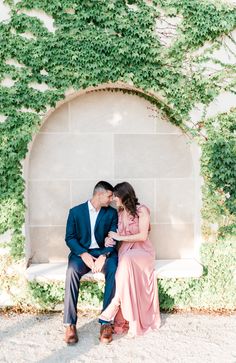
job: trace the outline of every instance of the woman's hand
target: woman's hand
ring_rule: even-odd
[[[106,237],[105,240],[105,247],[113,247],[116,243],[112,238],[108,237]]]
[[[118,241],[121,241],[122,239],[122,235],[121,237],[118,233],[111,231],[108,233],[108,237],[109,237]]]

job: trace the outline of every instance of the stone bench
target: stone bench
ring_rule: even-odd
[[[171,260],[155,260],[155,269],[156,277],[160,279],[169,278],[198,278],[202,275],[203,271],[203,267],[197,260],[193,259],[175,259]],[[64,282],[65,280],[67,264],[66,262],[56,262],[52,263],[48,263],[32,264],[26,269],[25,274],[26,278],[30,281],[45,282]],[[82,277],[81,281],[104,281],[104,273],[99,273],[94,274],[90,272]]]

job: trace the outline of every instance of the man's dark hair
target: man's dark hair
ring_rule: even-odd
[[[95,186],[93,191],[93,195],[100,190],[111,191],[112,193],[114,189],[112,185],[109,183],[105,181],[99,181]]]

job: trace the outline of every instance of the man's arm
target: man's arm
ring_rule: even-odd
[[[117,232],[118,224],[118,214],[116,210],[114,208],[113,215],[113,216],[110,229],[112,231]]]
[[[110,227],[110,231],[116,232],[118,227],[118,215],[116,210],[114,210],[113,213],[113,215]],[[110,247],[105,247],[102,249],[101,254],[105,254],[110,253],[116,250],[115,244],[114,246]]]
[[[93,267],[92,272],[97,273],[95,272],[100,272],[102,269],[106,260],[106,255],[111,253],[116,250],[115,246],[114,245],[111,247],[104,247],[101,249],[100,250],[100,255],[95,262]],[[110,229],[113,231],[117,231],[118,223],[118,216],[116,210],[114,210],[113,213],[112,220],[110,225]]]
[[[85,248],[80,244],[77,236],[76,233],[75,220],[72,212],[70,209],[67,221],[66,232],[65,240],[68,247],[70,248],[71,252],[78,256],[85,252],[87,252],[87,249]]]

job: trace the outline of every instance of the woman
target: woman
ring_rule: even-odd
[[[130,336],[141,335],[150,329],[154,329],[160,327],[160,318],[157,287],[157,282],[154,275],[154,261],[155,255],[154,250],[148,236],[150,229],[150,213],[147,207],[139,203],[132,186],[127,181],[116,185],[114,189],[114,200],[118,208],[118,232],[109,232],[109,237],[119,242],[119,261],[116,276],[116,293],[109,306],[100,314],[100,320],[108,322],[114,320],[114,332],[119,333],[128,332]],[[111,245],[112,241],[109,239],[106,246]]]

